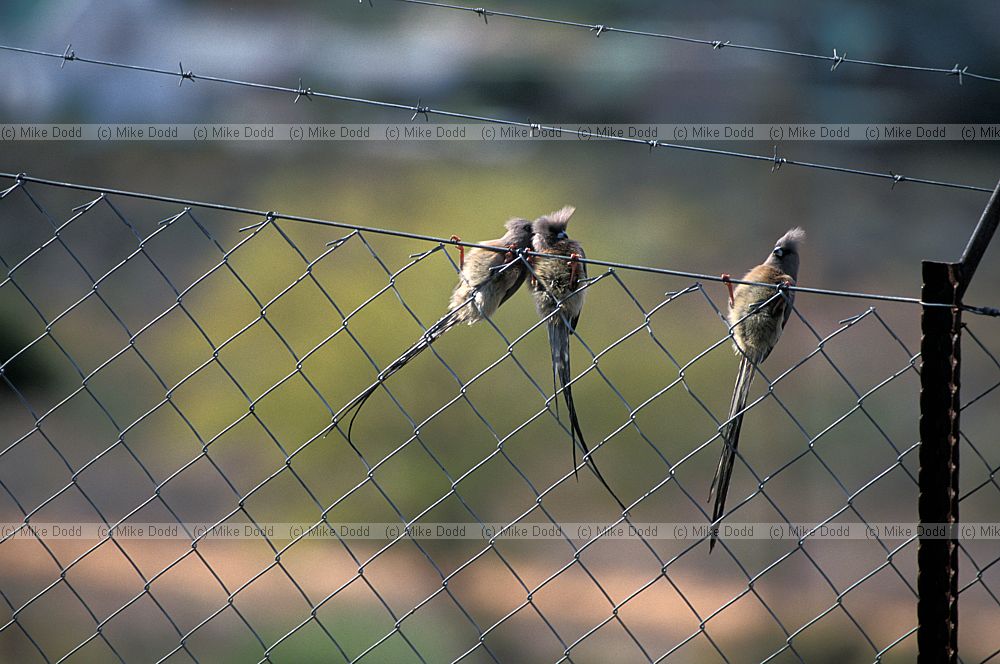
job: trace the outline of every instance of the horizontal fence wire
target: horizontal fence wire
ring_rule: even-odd
[[[308,99],[322,99],[409,112],[413,122],[420,115],[426,120],[433,116],[523,128],[535,131],[559,131],[568,135],[599,139],[605,141],[645,146],[651,151],[655,148],[685,151],[715,156],[764,162],[769,164],[772,172],[777,172],[784,166],[794,166],[830,173],[846,174],[888,180],[893,188],[902,182],[945,188],[989,193],[993,190],[987,187],[905,175],[892,171],[885,172],[793,159],[779,155],[776,145],[771,155],[742,152],[612,134],[598,136],[588,131],[441,109],[422,104],[420,99],[414,104],[398,103],[320,91],[304,85],[300,78],[296,87],[292,87],[248,81],[195,72],[185,69],[181,61],[176,69],[168,69],[89,58],[78,54],[69,44],[62,53],[0,44],[0,51],[59,59],[61,65],[74,62],[178,78],[179,85],[186,81],[202,81],[281,93],[291,96],[293,103],[304,97]]]
[[[573,342],[573,387],[594,459],[629,509],[623,514],[579,459],[577,480],[570,460],[571,430],[552,390],[543,326],[518,295],[489,321],[445,335],[424,355],[379,387],[349,440],[338,412],[435,319],[460,266],[444,240],[335,222],[329,226],[253,210],[21,178],[0,195],[0,321],[11,321],[16,339],[1,357],[0,520],[22,524],[0,533],[0,565],[9,570],[0,589],[0,650],[22,661],[102,660],[296,661],[308,656],[337,661],[589,661],[621,656],[639,661],[811,661],[835,651],[850,661],[910,661],[915,650],[915,536],[836,541],[818,535],[841,524],[914,521],[916,490],[916,398],[919,362],[911,336],[919,309],[907,300],[815,305],[825,294],[799,291],[785,337],[756,379],[724,524],[745,521],[811,525],[794,537],[769,541],[723,536],[710,557],[703,536],[651,537],[642,522],[710,522],[706,500],[735,366],[722,285],[711,288],[689,276],[590,263],[585,314]],[[977,574],[963,586],[963,606],[982,606],[979,635],[996,615],[995,548],[963,547]],[[554,531],[549,539],[422,539],[412,528],[441,521]],[[31,524],[58,521],[98,522],[108,531],[95,541],[66,540],[34,531]],[[406,527],[384,541],[352,538],[337,526],[387,521]],[[130,523],[176,523],[178,538],[153,542],[123,537]],[[995,490],[996,454],[980,443],[986,479],[962,497],[968,506]],[[582,538],[562,527],[594,518],[632,531],[633,539],[615,539],[613,529]],[[188,526],[193,522],[253,528],[245,538],[229,544]],[[268,524],[296,520],[334,534],[325,539],[268,532]],[[983,404],[1000,391],[987,385],[967,402],[962,424],[995,412]],[[999,645],[982,636],[963,661],[978,661]],[[985,317],[977,345],[999,370]]]
[[[358,225],[338,221],[272,211],[266,211],[214,202],[199,201],[168,196],[59,181],[31,176],[26,173],[0,173],[0,177],[14,181],[13,185],[0,194],[6,195],[25,182],[33,182],[50,186],[92,192],[104,195],[114,195],[236,213],[263,218],[249,225],[240,227],[240,232],[258,229],[269,222],[280,219],[403,238],[459,247],[484,249],[491,252],[508,251],[491,245],[465,241],[455,236],[445,238],[393,229]],[[725,275],[716,275],[648,265],[632,264],[589,257],[576,257],[577,262],[613,269],[621,269],[694,279],[711,282],[753,285],[776,289],[774,284],[750,281]],[[918,298],[905,296],[810,287],[791,284],[781,287],[787,291],[875,301],[904,303],[929,307],[950,306],[937,303],[925,303]],[[983,316],[1000,317],[1000,308],[962,304],[963,311]],[[538,252],[526,250],[519,252],[526,257],[541,256]]]
[[[835,71],[843,64],[858,65],[890,70],[929,73],[955,77],[961,85],[965,77],[996,83],[1000,81],[999,77],[970,72],[969,67],[958,64],[945,68],[891,63],[847,57],[846,51],[833,49],[832,55],[805,52],[737,43],[731,40],[714,40],[635,29],[619,28],[604,24],[590,24],[571,20],[543,17],[496,10],[480,6],[474,7],[423,0],[395,0],[408,4],[473,13],[483,18],[487,25],[490,17],[497,17],[535,23],[582,29],[594,33],[598,37],[604,34],[618,34],[630,37],[645,37],[710,47],[715,51],[726,49],[749,51],[765,54],[785,56],[828,62],[831,66],[829,71]],[[374,2],[370,0],[369,4],[374,8]]]

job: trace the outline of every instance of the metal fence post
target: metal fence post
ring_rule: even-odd
[[[959,412],[961,311],[959,307],[924,306],[921,317],[921,364],[919,482],[919,519],[922,524],[958,524]],[[918,545],[918,661],[923,664],[957,661],[958,578],[957,539],[921,538]],[[923,267],[922,301],[929,304],[958,304],[960,264],[925,261]]]
[[[922,262],[922,273],[921,362],[919,485],[918,511],[921,525],[946,524],[951,528],[948,538],[921,536],[918,545],[918,633],[918,663],[958,662],[958,551],[959,495],[959,438],[962,299],[1000,221],[1000,185],[998,183],[959,263]]]

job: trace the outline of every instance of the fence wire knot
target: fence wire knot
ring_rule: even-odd
[[[190,70],[185,71],[182,62],[179,61],[179,72],[178,87],[180,87],[184,80],[189,80],[194,81],[194,76],[192,71]]]
[[[967,72],[968,66],[960,68],[959,63],[956,63],[951,70],[947,72],[947,75],[952,76],[957,76],[959,84],[962,85],[963,83],[963,77]]]
[[[845,60],[847,56],[846,50],[843,54],[838,55],[837,49],[833,48],[833,63],[830,70],[835,71]]]
[[[429,121],[429,114],[431,110],[429,106],[422,105],[422,99],[418,98],[417,104],[412,108],[414,112],[410,119],[411,123],[419,115],[424,115],[425,121]]]
[[[297,102],[301,97],[305,97],[307,100],[312,101],[312,96],[313,92],[311,87],[307,87],[303,88],[303,82],[301,76],[298,80],[298,84],[296,90],[296,94],[293,103],[297,103]]]
[[[61,58],[60,69],[64,68],[66,62],[76,60],[76,56],[75,51],[72,50],[72,45],[71,43],[66,46]]]
[[[778,171],[783,164],[787,162],[787,159],[783,157],[779,157],[777,147],[778,146],[774,145],[773,150],[771,161],[772,161],[771,172],[774,173]]]

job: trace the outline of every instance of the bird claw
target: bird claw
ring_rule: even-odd
[[[537,288],[537,277],[534,271],[533,267],[536,261],[536,256],[528,254],[522,249],[517,252],[527,264],[529,271],[529,283],[532,289]]]
[[[570,288],[574,289],[578,286],[577,278],[577,274],[580,256],[580,254],[574,252],[570,254],[569,261],[568,261],[571,267],[569,282]]]
[[[729,302],[731,308],[735,305],[734,291],[734,287],[731,281],[731,275],[728,273],[722,273],[721,276],[722,281],[726,284],[729,294]]]
[[[459,262],[460,270],[464,269],[465,247],[462,245],[458,245],[459,253]],[[450,237],[450,241],[456,243],[461,242],[461,238],[455,234]]]

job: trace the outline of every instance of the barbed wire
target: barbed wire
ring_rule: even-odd
[[[651,151],[655,148],[685,151],[717,156],[765,162],[770,164],[772,173],[787,165],[829,172],[862,176],[891,181],[892,187],[904,182],[946,188],[991,193],[990,188],[954,182],[908,176],[892,171],[883,172],[793,159],[779,155],[776,145],[770,155],[744,152],[617,135],[603,135],[581,129],[571,129],[545,124],[439,109],[424,105],[420,99],[413,105],[319,91],[303,85],[301,77],[296,87],[283,86],[197,73],[184,68],[181,60],[175,70],[89,58],[78,55],[70,44],[60,53],[0,44],[0,50],[28,55],[60,59],[62,68],[66,62],[80,62],[105,67],[176,77],[179,86],[186,80],[218,83],[294,95],[293,103],[304,97],[308,99],[324,99],[411,112],[411,121],[422,115],[427,121],[431,115],[504,126],[518,127],[535,131],[560,131],[569,135],[607,141],[646,146]]]
[[[628,36],[654,38],[692,44],[708,46],[717,51],[726,48],[831,62],[830,71],[836,71],[843,63],[894,70],[901,70],[940,74],[957,77],[960,85],[966,77],[1000,84],[1000,77],[992,76],[970,72],[968,66],[962,66],[958,63],[948,68],[891,63],[847,57],[846,50],[839,53],[835,47],[830,55],[736,43],[730,40],[714,40],[635,29],[617,28],[604,24],[592,24],[569,20],[535,16],[496,10],[437,2],[430,0],[396,0],[408,4],[474,13],[482,17],[488,23],[489,16],[582,29],[601,35],[615,33]],[[370,7],[375,5],[369,0]]]
[[[0,178],[14,179],[14,185],[0,192],[0,200],[25,182],[108,195],[114,195],[228,212],[264,218],[260,221],[240,228],[240,232],[255,230],[264,225],[279,219],[389,236],[431,242],[435,244],[507,252],[506,248],[466,241],[454,236],[448,238],[399,230],[271,211],[266,211],[221,203],[201,201],[143,192],[138,192],[34,177],[26,174],[0,172]],[[947,304],[922,302],[919,298],[903,296],[800,286],[749,281],[724,275],[717,275],[579,256],[576,261],[606,268],[651,273],[721,283],[743,284],[829,296],[911,304],[927,307],[951,307]],[[1000,308],[962,304],[962,310],[978,315],[1000,317]],[[522,249],[519,253],[526,257],[546,255]],[[77,210],[93,205],[98,201],[93,201],[77,208]]]

